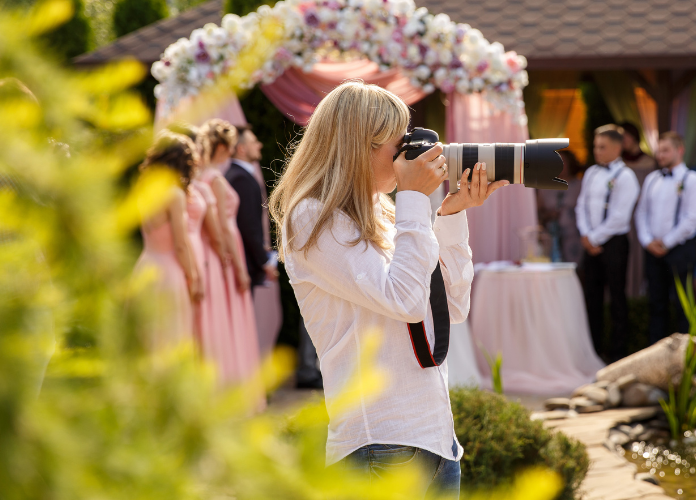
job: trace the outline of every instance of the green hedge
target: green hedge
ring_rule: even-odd
[[[224,7],[224,11],[227,13],[233,13],[240,16],[244,16],[251,12],[253,12],[257,10],[260,5],[274,5],[276,1],[270,0],[225,0]]]
[[[169,11],[166,0],[119,0],[114,7],[113,20],[114,32],[118,38],[169,16]]]
[[[467,491],[509,484],[516,473],[525,468],[535,466],[545,466],[559,473],[564,481],[564,488],[559,496],[558,500],[573,500],[588,469],[589,459],[583,444],[560,433],[554,433],[544,428],[541,422],[530,420],[529,413],[521,404],[508,401],[504,396],[469,388],[454,388],[450,392],[456,434],[465,451],[461,461],[462,477],[462,490]]]

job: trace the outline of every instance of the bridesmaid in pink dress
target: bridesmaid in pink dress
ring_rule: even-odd
[[[172,188],[168,194],[169,200],[163,209],[147,218],[142,225],[144,249],[135,267],[135,275],[155,271],[155,279],[149,282],[151,295],[149,333],[148,343],[153,350],[159,350],[193,338],[193,316],[192,301],[199,301],[203,294],[200,278],[187,228],[188,222],[186,198],[191,176],[195,173],[195,168],[198,157],[195,146],[189,138],[163,130],[158,136],[141,167],[144,171],[152,164],[171,168],[180,176],[181,186]]]
[[[250,381],[258,374],[260,363],[258,336],[256,331],[255,316],[250,290],[250,280],[246,266],[241,239],[236,222],[236,216],[240,198],[223,176],[222,171],[228,167],[232,148],[236,145],[236,128],[222,120],[214,119],[207,122],[200,128],[197,142],[202,154],[202,167],[201,180],[209,184],[217,201],[217,206],[224,244],[230,257],[231,265],[225,269],[225,273],[232,326],[231,330],[237,350],[234,360],[241,380]],[[255,390],[260,393],[258,386]]]

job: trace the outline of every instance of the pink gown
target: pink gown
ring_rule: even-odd
[[[227,385],[241,379],[238,364],[236,360],[238,350],[231,334],[231,322],[227,291],[222,263],[211,245],[211,240],[203,225],[204,213],[199,226],[201,247],[197,254],[197,259],[203,275],[205,297],[199,306],[200,324],[198,339],[203,357],[214,364],[217,370],[218,379],[221,385]],[[212,210],[217,212],[216,200],[209,186],[205,182],[194,181],[194,187],[201,196],[205,210]]]
[[[166,221],[155,227],[143,228],[144,249],[136,264],[134,273],[138,278],[147,280],[148,306],[148,322],[147,329],[149,336],[148,343],[154,351],[173,346],[182,341],[191,341],[193,337],[193,311],[184,272],[175,254],[173,238],[170,222]]]
[[[260,359],[258,337],[256,329],[254,308],[250,291],[239,293],[236,287],[234,271],[230,265],[225,270],[225,278],[231,322],[231,334],[237,349],[235,358],[241,380],[249,381],[257,375],[260,367]],[[217,176],[223,179],[228,196],[227,196],[226,214],[219,214],[221,223],[228,225],[235,237],[240,255],[244,258],[244,251],[240,233],[237,226],[236,219],[239,203],[239,197],[217,169],[208,168],[203,173],[200,179],[210,185]]]

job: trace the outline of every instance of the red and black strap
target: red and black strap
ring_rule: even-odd
[[[439,261],[431,277],[430,304],[433,318],[435,337],[435,345],[431,352],[425,329],[424,323],[409,323],[408,328],[416,358],[422,368],[427,368],[441,365],[448,353],[450,332],[450,319],[444,282]]]

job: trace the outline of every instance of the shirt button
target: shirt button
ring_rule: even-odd
[[[356,279],[358,280],[362,280],[365,276],[365,274],[363,273],[361,273],[357,275]]]

